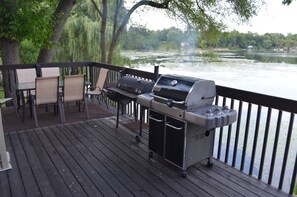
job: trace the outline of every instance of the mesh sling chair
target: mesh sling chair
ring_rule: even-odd
[[[61,102],[59,91],[59,77],[55,76],[57,77],[40,77],[36,78],[35,83],[35,95],[31,95],[31,99],[33,111],[33,114],[35,122],[36,127],[38,127],[37,114],[36,110],[36,106],[52,104],[54,105],[58,105],[59,109],[59,113],[61,121],[61,122],[65,122],[64,115],[64,111],[63,106]]]
[[[42,77],[56,76],[60,76],[60,72],[59,67],[46,67],[48,68],[42,67],[41,69],[41,73]]]
[[[97,97],[99,102],[100,102],[100,97],[102,98],[105,103],[108,109],[108,106],[106,96],[104,91],[104,87],[106,82],[107,76],[109,70],[104,68],[101,68],[99,74],[96,85],[93,90],[88,90],[86,94],[91,96],[95,96]]]
[[[88,119],[89,117],[87,105],[87,101],[85,97],[85,76],[83,75],[71,75],[67,76],[64,76],[63,98],[63,103],[68,102],[75,101],[79,102],[79,112],[80,110],[81,103],[82,101],[84,105],[84,109],[86,113],[86,118]]]
[[[37,77],[35,68],[29,68],[25,69],[16,69],[16,74],[17,82],[18,84],[29,83],[35,83],[35,78]],[[26,98],[28,99],[30,96],[35,94],[35,91],[18,91],[17,94],[17,101],[18,111],[22,105],[23,111],[23,120],[24,122],[25,114],[25,110]],[[29,101],[28,101],[29,103],[31,102]]]

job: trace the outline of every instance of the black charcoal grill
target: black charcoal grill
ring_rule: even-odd
[[[117,117],[116,128],[118,128],[119,115],[120,105],[123,106],[131,102],[132,101],[134,101],[134,108],[135,118],[137,117],[136,112],[136,99],[138,95],[146,93],[151,92],[154,85],[154,82],[149,81],[129,76],[122,76],[118,81],[115,87],[111,87],[107,88],[107,97],[112,100],[116,102],[117,102]]]
[[[186,176],[187,167],[206,159],[209,166],[213,165],[210,160],[212,154],[214,131],[215,128],[231,124],[236,121],[237,114],[235,110],[227,108],[227,106],[221,107],[212,104],[216,95],[216,89],[214,81],[175,75],[162,75],[155,84],[150,94],[142,94],[137,97],[137,102],[141,105],[149,109],[149,142],[150,158],[155,152],[171,163],[183,169],[183,176]]]

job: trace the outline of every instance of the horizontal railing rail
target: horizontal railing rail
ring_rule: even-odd
[[[296,183],[297,161],[297,126],[295,116],[297,112],[297,101],[293,100],[245,91],[216,85],[217,94],[215,104],[223,106],[227,105],[231,108],[236,110],[238,114],[237,122],[229,126],[216,129],[215,134],[214,150],[213,154],[215,158],[224,162],[248,175],[252,176],[289,194],[292,194]],[[86,74],[88,79],[92,85],[96,84],[98,73],[100,68],[106,68],[110,70],[106,83],[110,83],[119,79],[123,73],[129,75],[155,81],[158,77],[158,72],[157,68],[152,72],[148,72],[106,64],[93,62],[67,62],[65,63],[28,64],[20,65],[1,65],[0,70],[5,71],[26,68],[55,67],[60,67],[61,73],[66,72],[68,68],[82,68],[82,72]],[[129,103],[125,108],[125,113],[135,116],[134,104]],[[115,105],[113,101],[109,101],[111,105]]]

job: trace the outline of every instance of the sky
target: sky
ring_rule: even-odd
[[[290,6],[286,6],[282,4],[282,0],[266,0],[266,5],[262,7],[257,16],[253,17],[248,24],[244,24],[240,25],[236,24],[229,24],[229,30],[237,30],[241,32],[245,33],[249,31],[255,33],[261,34],[268,33],[281,33],[287,35],[288,33],[297,34],[297,27],[296,23],[297,17],[297,0],[293,1]],[[145,13],[140,11],[132,14],[130,24],[136,24],[144,26],[152,30],[161,30],[165,28],[169,28],[173,26],[183,29],[185,26],[182,22],[173,20],[168,17],[163,11],[155,9],[150,9],[150,11]],[[129,8],[129,3],[127,7]]]

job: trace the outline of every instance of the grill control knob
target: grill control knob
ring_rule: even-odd
[[[222,111],[225,113],[227,113],[231,110],[227,107],[229,106],[224,106],[222,109]]]
[[[224,112],[218,108],[215,108],[213,112],[215,115],[220,115]]]
[[[168,99],[166,103],[168,107],[173,107],[174,104],[172,99]]]
[[[211,110],[207,110],[205,114],[205,116],[213,116],[213,112]]]

